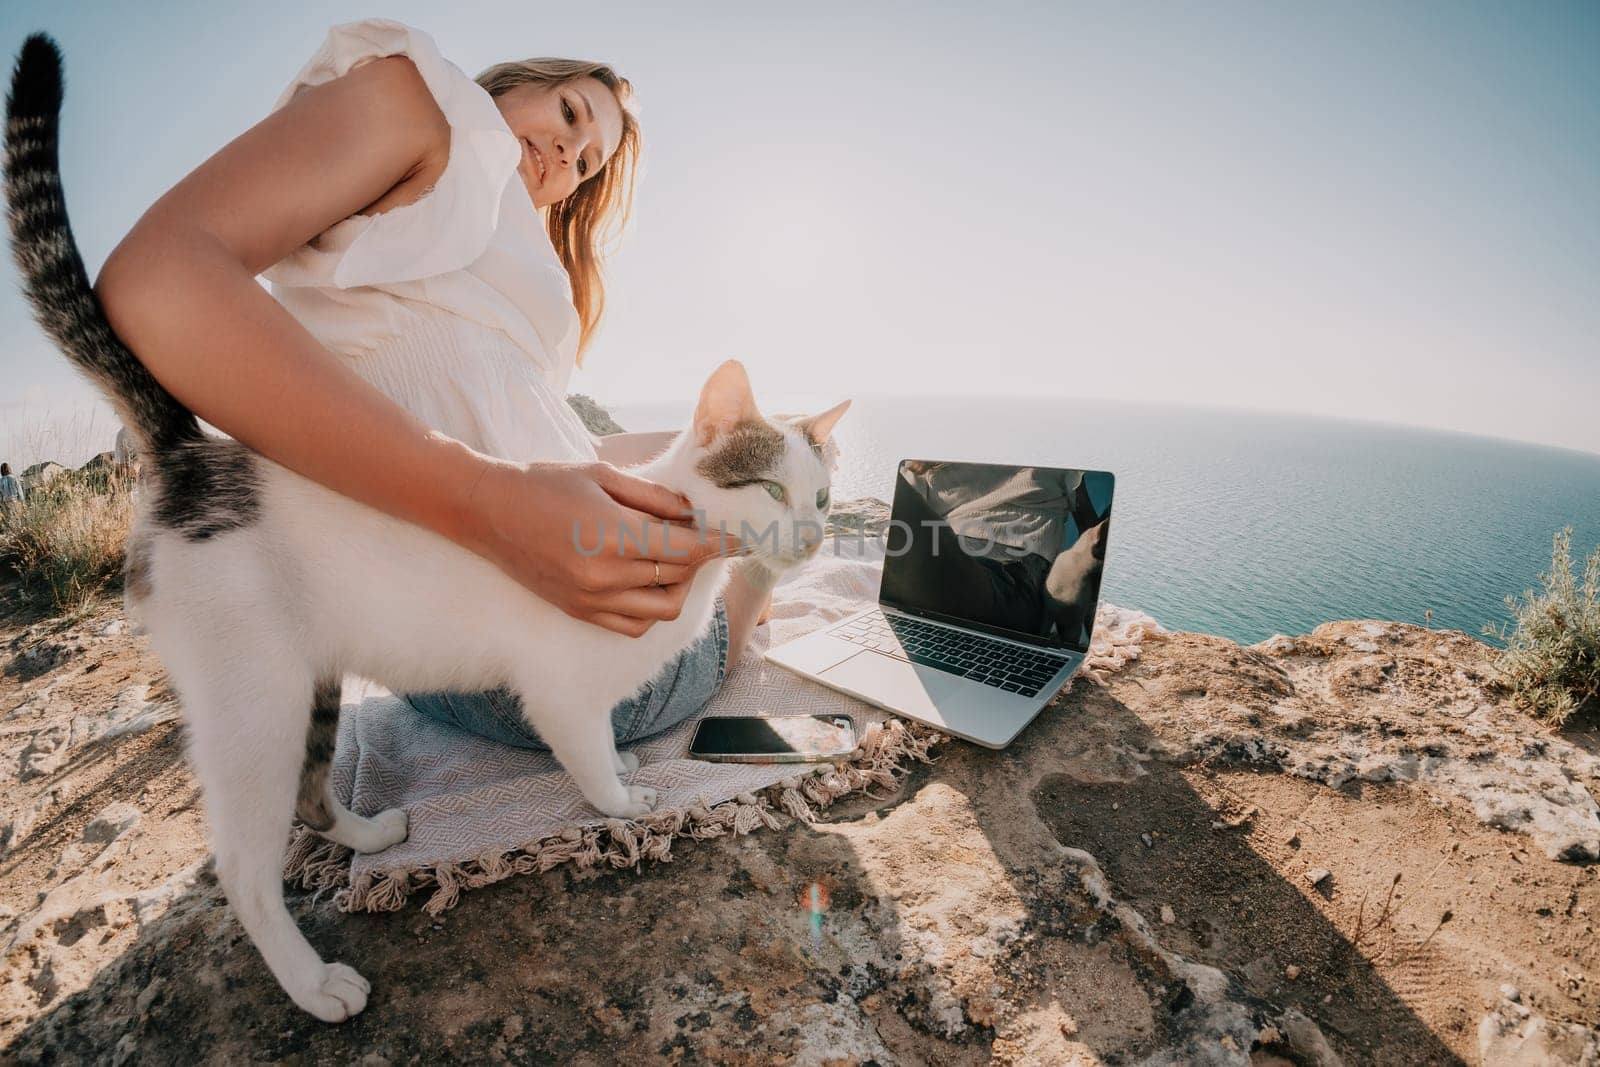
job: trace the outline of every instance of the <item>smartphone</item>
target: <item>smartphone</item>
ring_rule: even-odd
[[[689,757],[708,761],[754,763],[819,762],[848,756],[857,746],[855,723],[849,715],[820,714],[807,716],[768,717],[748,716],[710,717],[700,720],[690,745]]]

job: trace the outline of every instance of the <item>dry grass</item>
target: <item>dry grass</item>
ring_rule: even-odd
[[[0,564],[14,569],[21,579],[21,593],[25,599],[41,598],[53,611],[65,614],[79,611],[104,591],[120,582],[128,531],[133,511],[133,479],[127,474],[108,468],[64,472],[49,483],[31,489],[24,503],[0,507]]]
[[[1506,649],[1496,664],[1501,679],[1519,706],[1558,725],[1582,709],[1600,710],[1600,547],[1587,559],[1581,584],[1573,570],[1570,552],[1571,531],[1568,527],[1554,536],[1551,571],[1540,576],[1542,592],[1526,591],[1520,604],[1514,596],[1506,599],[1515,626],[1510,630],[1487,625],[1484,631],[1505,641]]]

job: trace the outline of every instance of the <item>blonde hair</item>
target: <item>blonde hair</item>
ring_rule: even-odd
[[[520,85],[533,83],[555,87],[583,77],[593,77],[613,92],[622,110],[622,133],[617,147],[610,159],[566,198],[542,209],[548,235],[569,276],[580,328],[577,362],[581,367],[584,353],[598,328],[605,306],[602,247],[619,237],[631,213],[641,142],[631,83],[604,63],[546,57],[500,63],[481,72],[474,80],[494,98]]]

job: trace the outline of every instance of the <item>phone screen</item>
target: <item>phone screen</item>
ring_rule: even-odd
[[[706,758],[746,755],[778,757],[830,757],[848,754],[856,748],[854,722],[844,714],[776,717],[710,717],[700,721],[690,748],[690,755]]]

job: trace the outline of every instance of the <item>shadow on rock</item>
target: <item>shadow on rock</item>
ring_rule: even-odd
[[[1440,1063],[1458,1059],[1306,894],[1253,848],[1198,791],[1139,715],[1101,685],[1083,678],[1003,753],[948,741],[934,767],[917,769],[891,797],[844,799],[812,826],[675,846],[672,862],[634,871],[554,870],[470,892],[439,922],[416,907],[383,915],[342,915],[310,895],[290,895],[298,920],[320,952],[358,968],[374,985],[367,1011],[345,1025],[326,1026],[297,1011],[278,988],[209,882],[198,883],[89,986],[28,1027],[8,1049],[22,1063],[132,1056],[149,1062],[299,1058],[303,1063],[344,1062],[372,1053],[393,1063],[459,1059],[613,1062],[679,1059],[721,1063],[835,1059],[858,1063],[1125,1062],[1245,1063],[1260,1049],[1315,1063],[1336,1051],[1351,1062]]]

